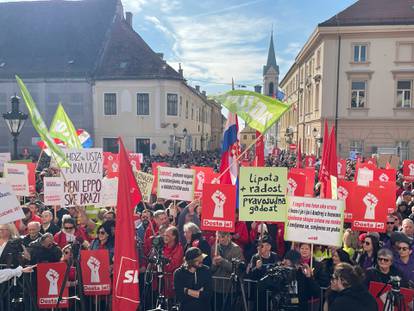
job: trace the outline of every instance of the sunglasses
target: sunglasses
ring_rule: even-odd
[[[63,253],[66,255],[70,254],[70,252],[71,251],[67,250]]]
[[[378,261],[381,262],[381,261],[387,263],[391,261],[391,259],[387,258],[378,258]]]
[[[74,227],[64,227],[65,230],[70,230],[74,229]]]
[[[394,225],[394,222],[387,222],[387,225]]]
[[[98,234],[106,234],[106,232],[104,231],[99,231]]]
[[[398,250],[401,251],[406,251],[410,249],[407,247],[399,247]]]
[[[367,241],[362,242],[366,245],[371,245],[371,242]]]

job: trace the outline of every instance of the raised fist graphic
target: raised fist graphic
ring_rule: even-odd
[[[345,200],[346,200],[349,194],[349,192],[344,188],[345,187],[339,186],[337,190],[338,194],[338,199]]]
[[[364,218],[374,220],[375,218],[375,207],[377,206],[378,202],[378,200],[376,196],[371,193],[367,193],[363,199],[363,203],[365,204],[366,208],[365,214]]]
[[[291,178],[289,178],[287,184],[287,194],[293,196],[295,193],[296,188],[297,190],[297,185],[296,181]]]
[[[409,170],[409,173],[412,177],[414,174],[414,163],[410,163],[408,166]]]
[[[45,276],[46,278],[49,282],[49,288],[48,295],[52,296],[53,295],[58,295],[58,284],[59,276],[58,272],[53,269],[49,269]]]
[[[114,172],[118,172],[118,164],[117,163],[113,163],[112,166],[112,171]]]
[[[100,281],[99,271],[100,265],[100,261],[94,257],[92,256],[88,259],[87,264],[87,265],[91,271],[91,283],[99,283]]]
[[[224,205],[226,200],[226,196],[221,192],[222,191],[216,190],[211,197],[215,205],[213,216],[215,218],[223,218],[224,216]]]
[[[385,173],[383,173],[379,176],[379,180],[382,182],[388,182],[389,180],[388,174],[387,176]]]
[[[199,171],[201,172],[198,172],[196,176],[198,181],[197,184],[197,189],[195,190],[200,191],[204,190],[203,189],[203,185],[205,180],[205,173],[203,171]]]

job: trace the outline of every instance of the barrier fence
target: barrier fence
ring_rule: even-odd
[[[239,283],[232,282],[229,277],[213,277],[213,290],[211,302],[212,306],[212,311],[219,311],[244,310],[242,288],[245,294],[247,311],[271,311],[276,310],[273,296],[271,291],[264,291],[259,289],[256,280],[244,279]],[[9,311],[34,311],[39,310],[37,303],[37,294],[36,276],[34,272],[29,274],[24,274],[19,278],[15,278],[7,282],[0,284],[0,310]],[[140,310],[144,311],[156,308],[158,295],[156,278],[154,278],[151,283],[147,282],[147,286],[142,287],[141,296],[141,306]],[[86,310],[97,311],[111,311],[111,296],[85,296],[83,302]],[[69,308],[60,308],[52,310],[65,310],[74,311],[81,310],[79,295],[75,282],[69,282]],[[308,306],[308,310],[315,311],[323,310],[323,298],[326,289],[321,288],[320,296],[309,301]],[[175,295],[169,295],[168,291],[163,293],[167,296],[167,309],[172,311],[177,304]],[[172,277],[165,277],[165,288],[169,288]]]

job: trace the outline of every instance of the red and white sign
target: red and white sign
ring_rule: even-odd
[[[404,179],[407,181],[414,181],[414,160],[406,160],[404,161],[403,162],[403,171]]]
[[[204,184],[203,190],[202,201],[203,210],[201,216],[201,229],[209,231],[218,231],[235,232],[235,220],[236,198],[236,186],[225,184],[226,185],[214,184]]]
[[[373,181],[386,182],[396,182],[396,170],[392,169],[376,169],[374,172],[374,177]]]
[[[377,167],[377,162],[376,158],[372,157],[367,159],[366,158],[366,163],[368,164],[375,165],[373,166]]]
[[[158,182],[157,197],[167,199],[175,200],[192,201],[194,198],[194,185],[195,171],[191,169],[185,169],[165,167],[158,167]]]
[[[109,267],[109,252],[105,249],[100,250],[91,250],[93,251],[85,250],[81,250],[81,262],[82,278],[84,286],[84,291],[85,295],[89,296],[98,295],[109,295],[111,291],[111,283]]]
[[[60,205],[64,204],[64,182],[63,178],[59,177],[44,177],[44,183],[43,181],[44,189],[44,201],[45,205]]]
[[[385,224],[387,219],[387,215],[388,209],[386,201],[386,196],[383,189],[379,187],[366,187],[357,185],[356,184],[352,202],[352,214],[353,212],[352,227],[353,230],[368,231],[385,232],[386,228]]]
[[[142,153],[129,153],[129,158],[132,168],[134,172],[137,172],[141,170],[141,164],[143,161],[143,157]]]
[[[196,198],[200,198],[202,194],[203,186],[206,183],[211,183],[211,179],[214,173],[214,172],[213,168],[209,167],[208,167],[191,166],[191,169],[195,170],[195,178],[194,197]]]
[[[345,205],[344,218],[345,222],[351,222],[352,220],[352,201],[355,184],[354,182],[342,180],[338,180],[337,189],[337,195],[339,200],[343,200],[345,201]]]
[[[152,189],[152,193],[155,194],[157,193],[158,183],[158,167],[168,167],[168,163],[166,162],[153,162],[152,165],[152,173],[154,177],[154,180]]]
[[[346,175],[346,172],[347,164],[345,159],[339,159],[337,163],[337,167],[338,179],[344,179]]]
[[[118,177],[119,167],[119,165],[118,154],[116,154],[108,152],[104,152],[104,157],[103,165],[104,167],[107,171],[107,177],[109,178],[113,178]],[[141,153],[130,153],[129,156],[130,163],[134,172],[137,172],[141,170],[141,166],[140,163],[142,163],[143,158]]]
[[[387,300],[387,294],[391,292],[391,285],[385,285],[384,283],[376,282],[370,282],[369,287],[369,291],[376,300],[378,308],[378,310],[389,310],[398,311],[397,307],[393,306],[384,306]],[[410,310],[410,306],[413,300],[414,294],[414,290],[405,288],[400,288],[400,292],[404,298],[405,306],[401,306],[403,310]]]
[[[39,263],[37,266],[37,277],[38,299],[38,308],[43,309],[55,308],[57,303],[61,287],[62,287],[65,273],[66,269],[66,264],[63,262],[56,263]],[[69,308],[68,300],[63,298],[58,307]],[[63,297],[68,297],[69,295],[68,287],[65,287],[63,293]]]
[[[315,169],[313,168],[306,168],[302,169],[296,168],[292,168],[288,171],[293,174],[298,174],[306,176],[305,195],[305,196],[309,197],[313,197],[314,195],[314,191],[315,173]]]
[[[316,163],[316,157],[313,155],[309,155],[305,157],[305,167],[308,168],[315,167]]]
[[[371,164],[363,163],[357,163],[356,166],[355,175],[355,179],[358,185],[368,187],[370,182],[374,180],[374,172],[377,168]]]
[[[11,160],[11,153],[7,152],[9,153],[0,153],[0,172],[3,172],[4,168],[4,163],[5,163]]]
[[[6,183],[4,184],[0,184],[0,224],[6,224],[18,220],[23,219],[25,216],[20,205],[20,204],[12,190],[11,186]]]
[[[397,185],[393,182],[388,182],[374,181],[370,183],[370,187],[375,187],[379,188],[382,192],[384,199],[384,205],[386,206],[387,210],[387,214],[389,214],[393,213],[396,209],[395,195],[397,187]]]
[[[29,185],[29,179],[28,174],[29,176],[28,168],[25,164],[8,163],[4,163],[4,173],[5,181],[10,184],[15,195],[20,196],[30,196]]]
[[[289,150],[293,151],[297,149],[297,145],[295,144],[290,144],[289,146]]]
[[[307,179],[306,175],[292,173],[290,172],[288,173],[287,188],[287,195],[292,196],[296,196],[301,197],[305,196],[305,192]]]
[[[26,165],[28,170],[29,191],[31,195],[36,193],[36,178],[35,173],[36,167],[36,163],[28,162],[15,162],[17,163]]]

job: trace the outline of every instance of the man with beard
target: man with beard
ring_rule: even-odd
[[[210,298],[212,291],[212,277],[209,268],[202,263],[206,255],[202,253],[200,249],[196,247],[190,247],[185,253],[185,263],[174,272],[174,284],[177,300],[180,304],[180,311],[191,311],[195,310],[200,311],[207,311],[211,310]]]

